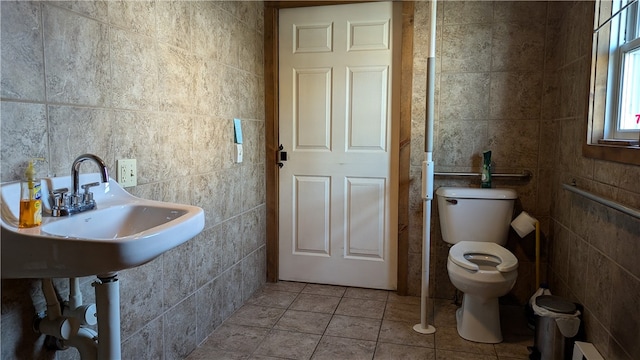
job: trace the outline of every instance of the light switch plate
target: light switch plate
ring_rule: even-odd
[[[237,163],[242,163],[243,159],[243,149],[242,144],[235,144],[235,151],[234,149],[235,156],[234,161]]]
[[[117,161],[117,182],[123,187],[131,187],[137,185],[137,178],[136,159],[121,159]]]

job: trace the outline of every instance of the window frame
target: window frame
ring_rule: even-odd
[[[626,58],[628,53],[639,50],[640,48],[640,29],[638,14],[638,1],[625,7],[625,15],[619,19],[611,19],[617,23],[618,33],[612,63],[614,68],[610,70],[610,74],[614,74],[612,87],[616,90],[614,99],[618,99],[613,104],[615,105],[605,122],[605,137],[615,139],[627,139],[638,140],[640,133],[640,129],[636,130],[624,130],[620,129],[621,117],[621,113],[623,106],[623,98],[625,82]]]
[[[625,141],[600,143],[601,140],[607,138],[604,133],[608,135],[606,127],[611,118],[614,111],[618,112],[619,100],[619,67],[620,57],[615,55],[620,47],[616,45],[615,51],[611,51],[611,34],[614,30],[612,24],[624,9],[632,5],[636,7],[636,16],[640,16],[637,10],[639,0],[634,0],[615,9],[611,7],[622,2],[600,0],[596,0],[595,5],[592,48],[591,79],[588,92],[589,97],[586,121],[586,134],[582,154],[586,157],[630,164],[640,165],[640,146]],[[617,115],[613,126],[617,127]]]
[[[635,130],[627,130],[621,129],[622,115],[620,114],[625,107],[625,91],[630,89],[625,89],[626,81],[629,80],[633,81],[630,76],[625,76],[627,68],[627,62],[628,54],[636,52],[635,56],[640,57],[640,36],[632,41],[620,46],[620,62],[619,79],[620,79],[617,111],[615,117],[610,123],[615,122],[615,126],[611,126],[611,137],[618,139],[638,139],[640,135],[640,128]],[[640,83],[635,82],[634,93],[640,93]],[[634,69],[634,75],[637,79],[640,73],[640,69]],[[636,99],[637,102],[640,99]]]

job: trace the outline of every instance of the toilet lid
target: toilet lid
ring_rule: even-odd
[[[479,271],[479,266],[465,258],[465,254],[485,254],[490,257],[495,257],[500,260],[500,264],[496,265],[496,269],[501,272],[509,272],[518,268],[518,260],[512,253],[503,247],[494,243],[461,241],[454,245],[449,251],[449,258],[457,265],[470,270],[475,271]]]

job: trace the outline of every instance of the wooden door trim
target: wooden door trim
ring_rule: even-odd
[[[278,9],[285,8],[365,2],[367,1],[266,1],[264,9],[264,71],[265,93],[265,166],[266,206],[266,224],[267,282],[277,282],[279,277],[279,240],[278,226],[279,206],[278,202],[279,194],[279,169],[276,157],[279,144],[278,103]],[[399,294],[407,295],[408,287],[409,195],[409,183],[411,128],[411,106],[413,67],[413,28],[414,2],[405,1],[402,7],[402,34],[401,95],[399,161],[398,233],[397,285]]]
[[[267,282],[277,282],[279,277],[278,271],[279,249],[278,243],[279,235],[278,230],[279,208],[278,200],[279,196],[279,169],[276,158],[279,144],[279,129],[278,118],[279,110],[278,95],[279,91],[278,80],[278,7],[269,6],[265,2],[264,15],[264,71],[265,93],[265,155],[266,219],[266,264]]]

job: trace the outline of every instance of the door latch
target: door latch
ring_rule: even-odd
[[[284,166],[284,162],[287,161],[287,153],[288,152],[284,151],[284,148],[282,144],[280,144],[277,153],[277,163],[279,168],[281,168]]]

